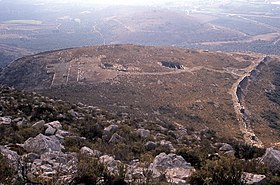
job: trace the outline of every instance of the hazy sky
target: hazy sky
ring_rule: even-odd
[[[44,3],[78,3],[85,4],[89,3],[102,4],[108,4],[113,5],[117,4],[128,5],[133,5],[146,4],[146,5],[162,3],[167,2],[172,2],[172,0],[36,0],[37,2]]]

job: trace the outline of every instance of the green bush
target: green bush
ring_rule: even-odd
[[[97,120],[86,119],[84,120],[79,120],[79,128],[78,128],[80,133],[82,137],[86,137],[86,138],[91,140],[97,138],[95,137],[101,138],[103,133],[103,130],[101,126],[95,121]]]
[[[198,155],[199,154],[197,154],[193,151],[188,151],[185,149],[181,149],[177,151],[177,155],[181,155],[189,164],[190,162],[192,166],[196,168],[201,168],[202,162],[202,161]]]
[[[280,176],[269,176],[267,181],[266,185],[279,185],[280,183]]]
[[[65,147],[66,151],[71,152],[77,152],[81,149],[80,148],[86,145],[86,141],[82,139],[79,137],[65,137],[64,139],[64,143],[63,143]]]
[[[242,174],[243,172],[241,162],[235,159],[222,157],[221,159],[213,161],[209,160],[207,160],[205,165],[199,170],[194,173],[190,178],[191,184],[198,185],[243,185],[242,178]]]
[[[238,144],[234,144],[233,147],[235,151],[235,156],[240,159],[246,159],[246,160],[255,158],[263,156],[265,152],[265,149],[256,147],[256,146],[249,145],[247,144],[240,143]]]
[[[76,176],[72,182],[69,184],[73,185],[80,184],[90,185],[94,184],[115,185],[124,185],[126,184],[124,180],[125,172],[124,168],[123,167],[119,167],[119,174],[115,175],[109,173],[105,165],[103,164],[96,158],[84,155],[80,155],[78,158],[78,168]]]

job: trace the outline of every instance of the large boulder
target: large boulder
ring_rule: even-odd
[[[24,142],[24,146],[23,144],[24,149],[28,152],[32,152],[40,155],[46,152],[53,151],[61,151],[62,148],[60,143],[58,139],[54,136],[46,136],[42,134],[40,134],[35,137],[36,138],[30,138]]]
[[[163,174],[164,174],[168,181],[177,184],[185,184],[187,183],[186,179],[190,176],[191,176],[194,171],[195,173],[195,170],[190,164],[186,162],[184,158],[175,154],[168,154],[162,153],[155,157],[154,161],[150,164],[149,169],[152,173],[152,177],[154,178],[158,178]]]
[[[273,172],[279,172],[280,170],[280,151],[272,148],[268,148],[267,150],[266,148],[266,153],[264,155],[261,159],[262,162]]]

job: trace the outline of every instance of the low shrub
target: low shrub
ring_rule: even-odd
[[[192,163],[190,164],[197,169],[201,168],[202,162],[202,161],[198,155],[199,154],[197,154],[193,151],[188,151],[185,149],[181,149],[177,151],[177,155],[181,155],[188,163]]]
[[[115,185],[124,185],[126,184],[124,180],[125,172],[124,168],[123,167],[119,167],[119,174],[115,175],[109,173],[105,165],[103,164],[96,158],[84,155],[80,155],[78,158],[78,168],[76,176],[72,182],[69,184],[74,185],[81,184],[90,185],[94,184]]]
[[[222,157],[221,159],[212,161],[213,160],[207,160],[205,165],[199,170],[194,173],[191,177],[190,180],[191,184],[198,185],[226,185],[224,184],[231,185],[243,185],[242,178],[242,174],[243,172],[241,162],[238,160],[230,158],[226,158]]]
[[[233,144],[233,147],[235,151],[235,156],[240,159],[246,159],[246,160],[255,158],[263,156],[265,152],[265,149],[256,147],[256,146],[249,145],[247,144],[240,143],[236,144]]]

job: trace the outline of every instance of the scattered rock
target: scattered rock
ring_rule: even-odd
[[[219,151],[223,151],[224,152],[229,151],[233,151],[234,150],[232,146],[226,143],[221,143],[221,147],[220,145]]]
[[[67,112],[75,119],[77,119],[79,117],[79,113],[78,113],[72,109]]]
[[[18,126],[28,125],[28,120],[24,118],[23,118],[15,124]]]
[[[81,154],[86,155],[92,156],[94,153],[94,151],[88,147],[85,146],[81,148],[80,151]]]
[[[109,126],[105,128],[104,127],[104,131],[110,133],[111,134],[115,133],[118,129],[119,128],[118,125],[113,124]]]
[[[244,183],[249,185],[251,184],[258,185],[265,184],[266,180],[266,176],[265,175],[253,174],[251,173],[243,172],[242,177],[242,179]]]
[[[163,140],[167,138],[167,136],[161,133],[157,133],[155,137],[157,140]]]
[[[227,151],[223,153],[224,156],[233,157],[235,157],[235,151],[233,150],[229,150],[231,151]]]
[[[224,156],[233,157],[235,156],[235,151],[232,146],[226,143],[215,143],[214,145],[219,148],[219,150]]]
[[[192,170],[190,170],[182,168],[170,168],[172,169],[167,169],[165,172],[165,176],[167,177],[167,181],[173,184],[177,184],[184,185],[182,184],[186,185],[187,183],[187,178],[192,174],[194,169]]]
[[[124,140],[125,139],[116,133],[114,134],[113,134],[109,141],[109,143],[118,143]]]
[[[63,137],[66,137],[71,135],[71,133],[67,131],[63,130],[57,130],[56,133],[56,135],[59,135]]]
[[[40,155],[41,154],[42,154],[49,151],[61,151],[61,145],[59,141],[56,137],[48,136],[42,135],[44,134],[40,134],[33,138],[29,138],[29,139],[25,141],[23,146],[26,151],[28,152],[32,152]]]
[[[169,151],[173,153],[177,152],[176,151],[176,149],[175,149],[170,141],[162,140],[161,142],[160,140],[160,145],[165,148]]]
[[[138,160],[135,162],[134,162],[130,165],[127,166],[126,171],[125,177],[125,181],[130,184],[146,184],[147,180],[152,174],[153,173],[146,168],[142,167]]]
[[[54,135],[55,135],[55,134],[57,130],[57,129],[54,128],[50,126],[48,126],[48,127],[45,131],[45,135],[49,136]]]
[[[264,155],[261,159],[262,162],[273,172],[278,172],[276,171],[280,170],[280,151],[272,148],[268,148],[267,147],[266,152]]]
[[[20,118],[16,118],[11,121],[14,123],[18,123],[16,122],[22,121],[23,118],[19,117]]]
[[[115,175],[119,173],[119,168],[122,164],[119,160],[115,160],[112,156],[106,155],[104,155],[100,157],[99,160],[99,161],[105,165],[107,169],[110,174]]]
[[[93,150],[93,156],[95,157],[99,157],[103,154],[101,152],[97,150]]]
[[[5,117],[0,117],[0,125],[10,125],[12,121],[11,118]]]
[[[26,153],[28,154],[24,154],[23,157],[25,162],[27,162],[31,163],[37,159],[40,159],[40,155],[33,153]]]
[[[145,149],[149,151],[154,150],[156,148],[157,144],[155,142],[149,141],[145,144]]]
[[[150,136],[150,131],[148,130],[142,129],[138,129],[136,132],[136,134],[142,138],[146,138]]]
[[[149,169],[152,173],[152,177],[154,178],[158,178],[162,175],[160,174],[165,174],[168,181],[177,184],[182,184],[186,183],[186,178],[188,178],[195,170],[190,164],[186,162],[182,156],[179,156],[175,154],[168,154],[162,153],[155,157],[154,161],[150,164]]]
[[[54,121],[52,122],[46,123],[45,126],[50,126],[58,130],[58,129],[62,129],[62,126],[60,122],[58,121]]]
[[[45,121],[43,120],[41,120],[37,122],[32,125],[32,127],[36,128],[37,129],[42,129],[44,127],[45,123]]]

